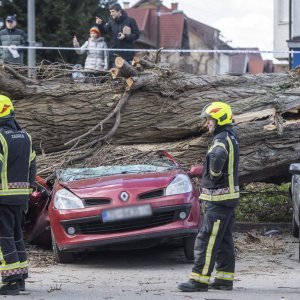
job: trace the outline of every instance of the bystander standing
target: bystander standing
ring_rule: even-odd
[[[111,19],[104,25],[102,19],[96,17],[96,23],[100,31],[105,34],[108,33],[111,35],[110,43],[110,47],[114,49],[130,49],[127,51],[114,51],[110,57],[114,58],[116,54],[122,57],[129,62],[133,59],[134,51],[129,51],[134,48],[134,43],[139,37],[139,30],[136,22],[133,18],[129,17],[125,11],[121,8],[120,4],[116,3],[109,6],[110,11]]]
[[[95,26],[89,30],[90,34],[90,38],[80,47],[79,43],[76,36],[74,36],[73,41],[73,46],[80,49],[76,50],[76,54],[83,54],[87,51],[87,57],[85,63],[85,70],[99,71],[108,69],[108,56],[107,45],[103,37],[100,36],[100,30]]]
[[[23,30],[16,28],[17,24],[16,16],[7,16],[5,23],[5,28],[0,31],[0,46],[7,46],[4,48],[0,48],[0,59],[2,59],[4,63],[19,64],[24,64],[24,49],[19,49],[18,46],[28,46],[27,35]]]

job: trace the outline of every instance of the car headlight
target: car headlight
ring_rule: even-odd
[[[78,197],[66,189],[61,189],[55,194],[54,201],[54,207],[57,209],[77,209],[84,208],[84,206],[82,200]]]
[[[172,195],[181,194],[189,192],[191,192],[193,188],[192,189],[192,184],[188,176],[184,174],[178,174],[168,186],[166,189],[166,194],[164,195],[168,196]]]

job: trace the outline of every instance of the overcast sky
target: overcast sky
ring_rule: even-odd
[[[163,4],[170,8],[170,2],[178,2],[178,10],[183,10],[186,15],[191,18],[220,30],[225,40],[231,41],[230,45],[234,47],[257,47],[261,50],[273,50],[273,26],[274,0],[188,0],[179,0],[175,1],[169,0],[163,0]],[[137,2],[137,0],[129,0],[131,5]]]

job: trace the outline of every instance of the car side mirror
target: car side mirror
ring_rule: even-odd
[[[203,173],[203,165],[195,165],[197,166],[192,166],[188,172],[186,173],[190,176],[189,177],[193,178],[194,177],[201,177]]]
[[[289,173],[293,174],[297,174],[300,175],[300,163],[294,163],[290,165],[289,169]]]

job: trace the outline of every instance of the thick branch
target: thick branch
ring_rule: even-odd
[[[133,76],[138,74],[138,71],[133,67],[125,60],[122,57],[118,56],[115,59],[115,65],[119,70],[120,68],[121,72],[125,78],[126,77]]]
[[[150,61],[143,58],[137,57],[139,56],[134,56],[132,63],[132,64],[134,67],[138,67],[140,65],[145,68],[146,68],[150,69],[155,67],[156,66],[155,63]]]
[[[7,65],[3,65],[3,69],[8,70],[15,78],[19,79],[25,84],[38,84],[38,81],[31,79],[20,74],[14,70],[14,69]]]
[[[79,141],[85,137],[89,136],[90,134],[100,127],[101,129],[101,133],[103,130],[103,125],[106,123],[117,114],[118,115],[119,115],[123,107],[127,101],[131,93],[125,92],[114,109],[108,116],[87,132],[69,141],[64,144],[65,146],[75,142]],[[98,141],[109,138],[115,133],[116,129],[113,128],[106,136],[100,139],[98,139]],[[117,117],[118,122],[120,122],[120,115],[119,118]]]
[[[150,85],[154,85],[157,79],[154,75],[155,74],[148,74],[144,73],[139,76],[135,76],[127,78],[125,81],[127,85],[126,88],[127,91],[132,90],[136,90],[141,87],[144,86]]]

